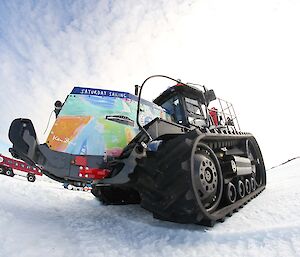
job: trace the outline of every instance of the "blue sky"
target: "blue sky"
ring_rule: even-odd
[[[187,81],[204,84],[209,88],[213,88],[218,96],[234,103],[243,130],[252,132],[257,138],[260,144],[268,166],[274,165],[289,158],[300,154],[296,142],[299,138],[292,130],[296,131],[300,124],[296,114],[298,109],[300,54],[299,45],[300,3],[294,0],[255,0],[251,1],[239,0],[209,0],[145,1],[4,1],[0,1],[0,100],[2,109],[0,132],[0,152],[4,153],[10,144],[6,134],[13,118],[24,117],[32,119],[41,142],[45,139],[44,131],[55,100],[63,100],[75,85],[81,85],[133,92],[133,85],[140,83],[148,76],[155,74],[164,74]],[[145,90],[145,98],[151,100],[163,89]]]

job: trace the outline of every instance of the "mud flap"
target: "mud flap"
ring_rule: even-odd
[[[37,159],[38,151],[38,146],[39,144],[37,140],[36,133],[31,120],[27,119],[20,118],[14,120],[11,124],[9,131],[9,138],[13,145],[13,147],[9,149],[13,157],[18,158],[23,160],[27,163],[31,165],[35,165]]]
[[[11,124],[9,132],[9,138],[13,145],[9,150],[13,157],[20,159],[33,166],[40,165],[43,167],[43,173],[53,179],[59,181],[63,181],[65,177],[68,177],[70,172],[70,164],[72,156],[68,154],[62,153],[57,153],[49,149],[45,144],[41,145],[39,144],[34,127],[31,120],[27,119],[19,118],[14,120]],[[73,172],[76,174],[79,172]]]

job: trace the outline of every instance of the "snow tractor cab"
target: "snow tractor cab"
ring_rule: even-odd
[[[154,217],[174,222],[203,224],[211,226],[217,221],[221,221],[259,194],[265,188],[266,182],[265,168],[262,155],[256,140],[252,135],[241,131],[232,105],[224,100],[217,99],[213,90],[208,90],[203,86],[184,83],[166,76],[156,75],[148,78],[139,86],[135,87],[136,96],[125,92],[79,87],[74,88],[64,103],[56,102],[55,106],[57,118],[45,143],[39,145],[33,125],[30,120],[21,118],[13,121],[9,131],[9,137],[13,145],[10,151],[14,157],[19,158],[30,164],[42,167],[44,174],[55,180],[79,186],[92,183],[92,193],[101,201],[107,204],[119,204],[138,203],[144,208],[152,212]],[[156,77],[170,80],[173,84],[151,103],[141,98],[143,88],[147,81]]]
[[[199,90],[189,86],[181,84],[177,84],[164,92],[158,97],[153,102],[161,106],[169,113],[170,113],[173,120],[175,122],[186,127],[201,127],[208,126],[209,122],[207,114],[202,106],[207,104],[207,101],[216,99],[213,91],[208,91],[211,93],[212,99],[206,98],[203,92]]]

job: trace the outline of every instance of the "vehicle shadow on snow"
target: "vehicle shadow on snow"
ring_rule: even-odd
[[[123,220],[123,219],[133,223],[139,223],[142,225],[148,225],[152,227],[172,229],[177,230],[202,231],[204,232],[211,229],[211,228],[200,225],[192,224],[183,224],[167,221],[157,219],[153,217],[152,213],[142,208],[139,204],[121,205],[105,205],[95,199],[94,201],[98,203],[100,207],[102,213],[106,208],[110,216],[107,218],[111,219],[113,213],[113,217],[117,217],[117,219]]]

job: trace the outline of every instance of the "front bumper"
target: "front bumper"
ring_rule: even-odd
[[[20,159],[31,165],[37,166],[42,169],[43,173],[53,179],[61,182],[65,181],[74,182],[74,184],[81,184],[89,183],[95,179],[100,180],[110,175],[110,165],[105,156],[94,156],[90,155],[84,156],[79,156],[67,153],[55,151],[50,149],[47,144],[39,144],[34,127],[31,121],[32,120],[19,118],[14,120],[11,125],[9,131],[9,138],[13,145],[10,151],[13,157]]]

